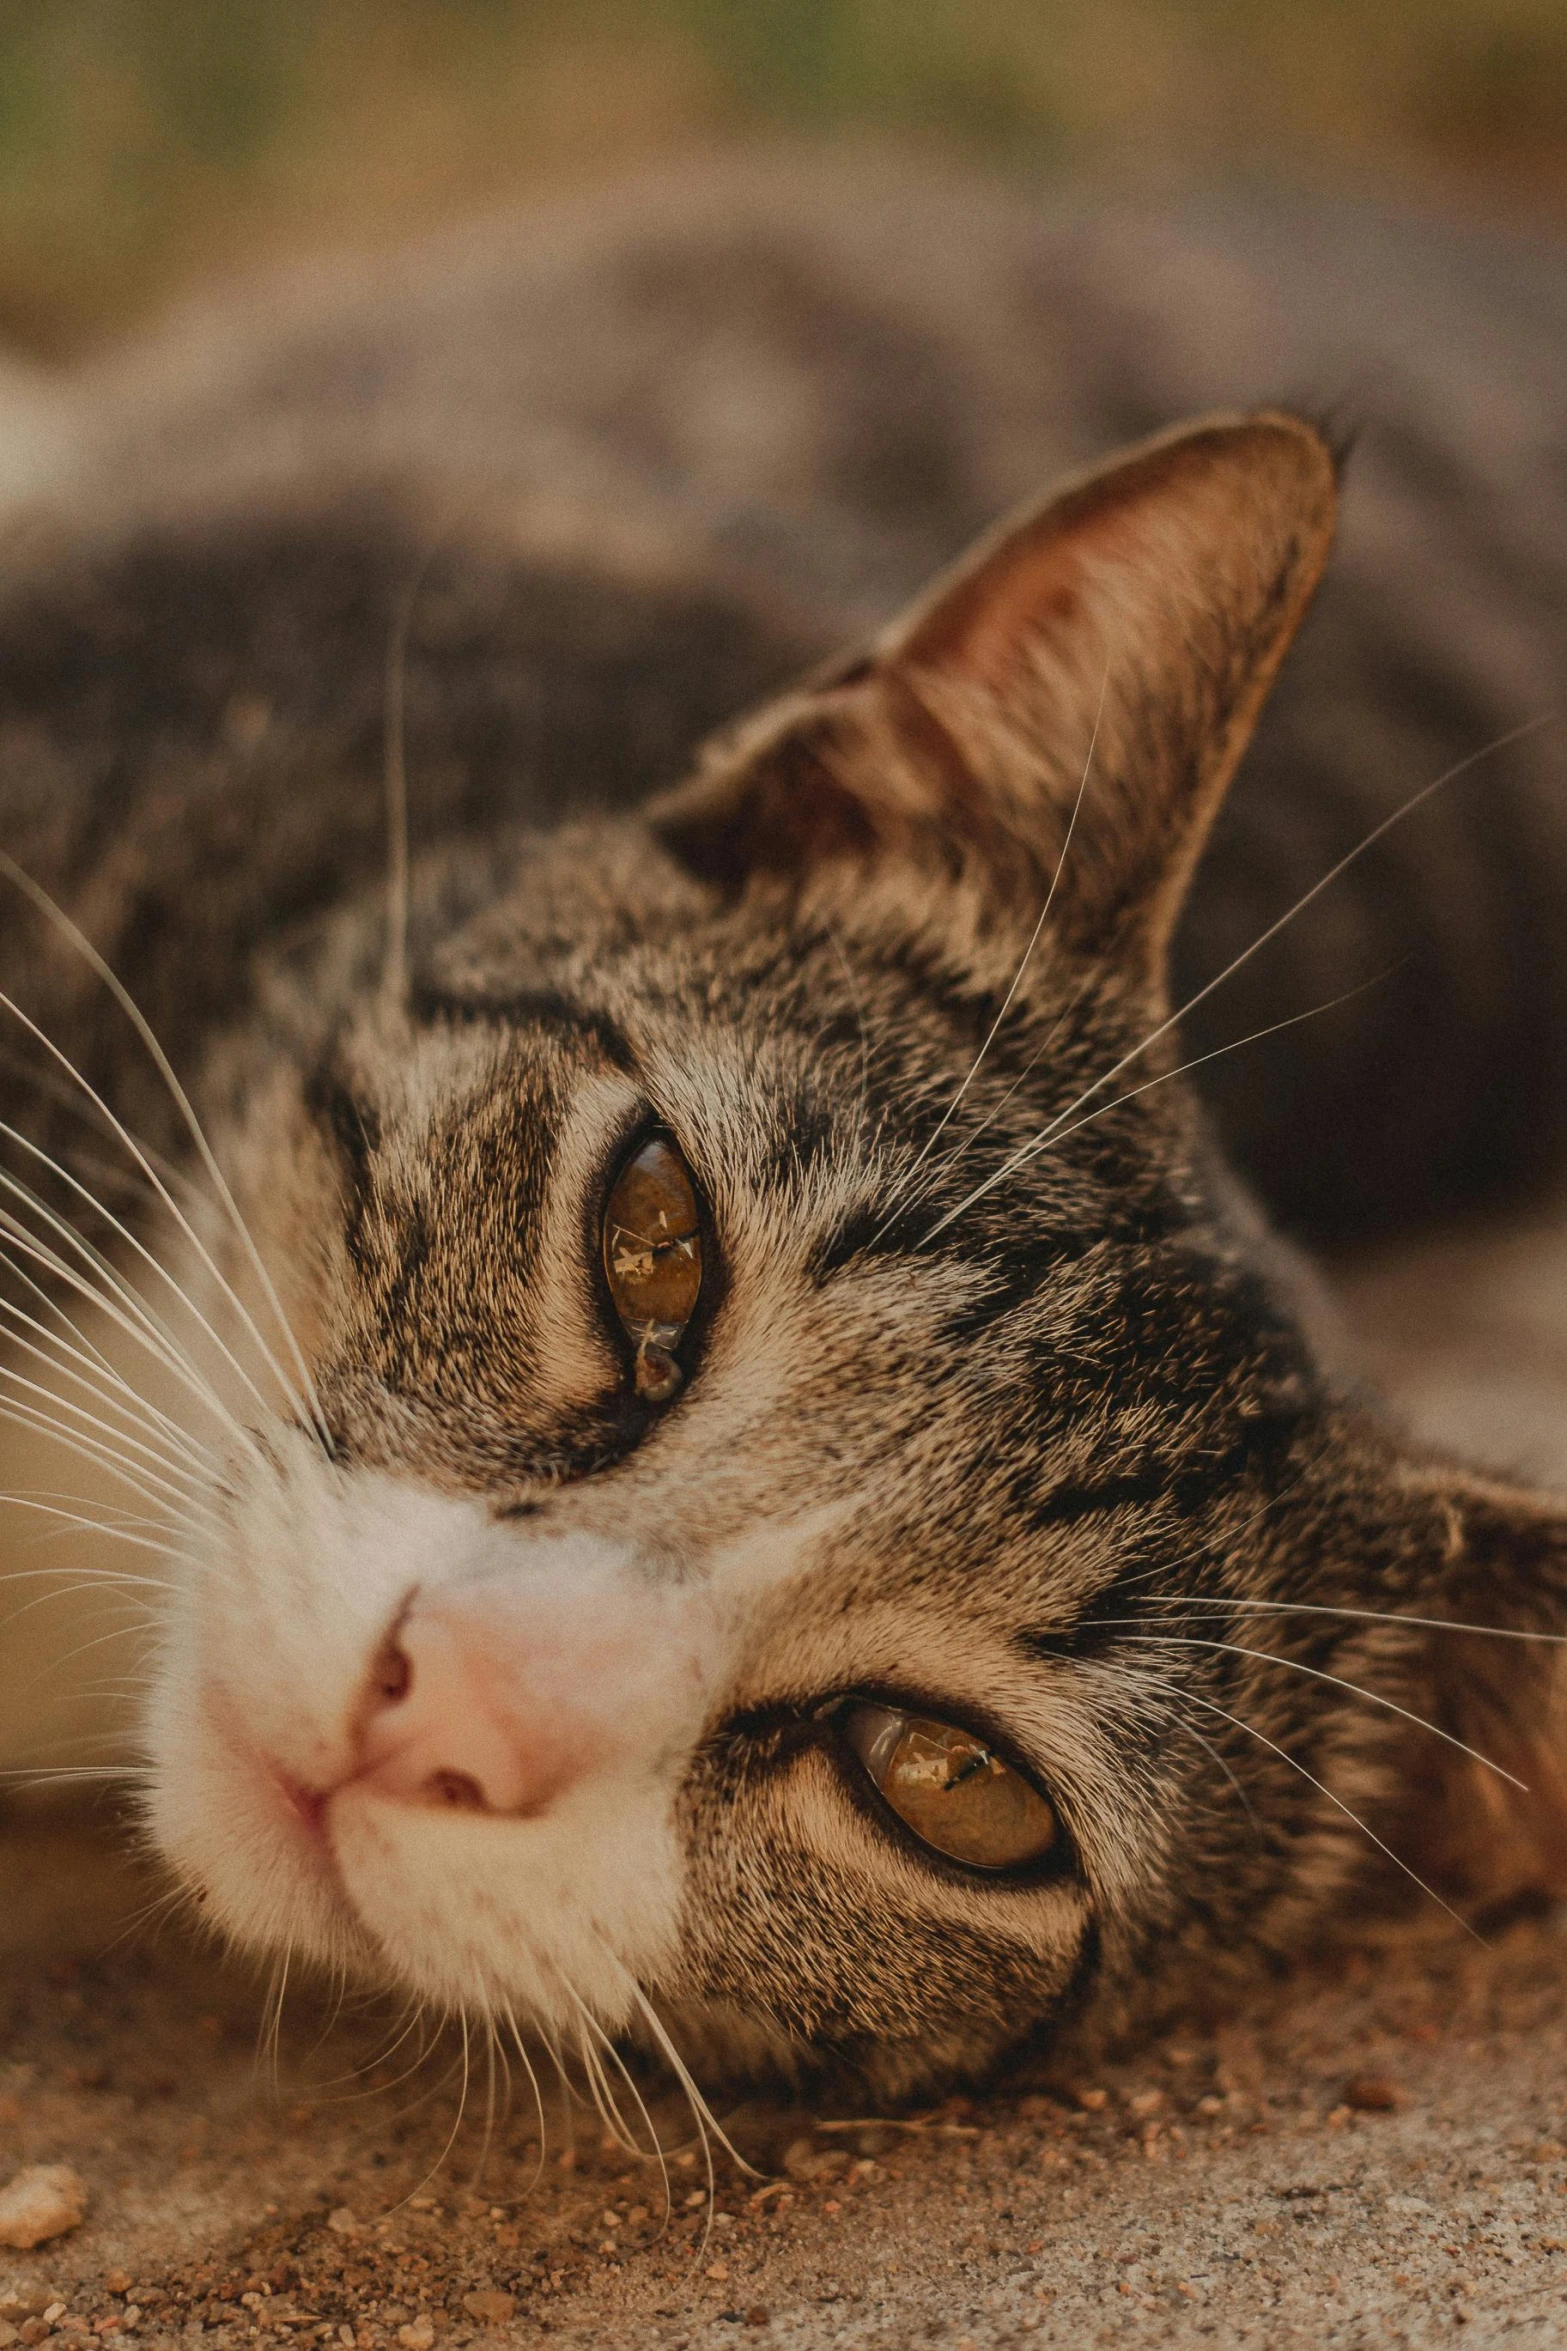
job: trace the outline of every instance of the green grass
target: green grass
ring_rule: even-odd
[[[0,0],[0,334],[42,350],[65,350],[108,334],[188,278],[257,252],[384,236],[521,187],[589,176],[694,142],[782,129],[867,130],[1069,169],[1157,179],[1263,172],[1354,178],[1554,212],[1567,212],[1567,9],[1561,0],[574,0]]]

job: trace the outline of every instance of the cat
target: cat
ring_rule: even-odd
[[[1287,1955],[1387,1880],[1469,1910],[1560,1882],[1563,1811],[1553,1642],[1567,1630],[1567,1505],[1429,1453],[1362,1389],[1302,1247],[1524,1194],[1560,1164],[1567,967],[1560,693],[1567,286],[1554,251],[1311,201],[1140,211],[817,157],[680,174],[201,311],[16,410],[0,626],[0,979],[9,1013],[5,1243],[12,1439],[88,1483],[8,1470],[17,1561],[29,1511],[139,1548],[117,1585],[152,1615],[135,1773],[152,1839],[204,1918],[264,1959],[317,1961],[561,2044],[637,2035],[702,2072],[851,2064],[885,2097],[986,2068],[1026,2033],[1127,2030],[1227,1964]],[[1335,562],[1342,439],[1298,404],[1348,393],[1366,412]],[[1234,771],[1325,569],[1329,580],[1227,806]]]

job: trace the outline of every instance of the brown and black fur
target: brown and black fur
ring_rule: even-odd
[[[67,906],[137,997],[193,1090],[304,1335],[337,1457],[570,1531],[639,1514],[696,1552],[826,1511],[812,1621],[878,1626],[854,1685],[960,1711],[1047,1776],[1068,1832],[1049,1883],[990,1890],[908,1852],[885,1883],[797,1846],[787,1791],[830,1776],[820,1664],[791,1598],[756,1615],[678,1796],[687,1872],[678,1956],[648,1989],[708,2046],[752,2059],[830,2052],[898,2088],[1071,2013],[1121,2020],[1227,1953],[1286,1953],[1398,1853],[1467,1901],[1554,1880],[1560,1812],[1503,1790],[1505,1853],[1477,1769],[1421,1724],[1482,1747],[1542,1790],[1555,1764],[1550,1674],[1525,1644],[1435,1633],[1419,1620],[1567,1631],[1567,1523],[1540,1503],[1411,1452],[1319,1346],[1309,1281],[1268,1232],[1224,1154],[1292,1233],[1362,1234],[1539,1183],[1556,1163],[1567,1104],[1567,817],[1559,737],[1542,728],[1385,838],[1314,911],[1106,1088],[1104,1075],[1408,795],[1552,703],[1567,590],[1559,257],[1367,216],[1327,266],[1328,213],[1108,217],[877,175],[814,189],[784,172],[654,195],[438,256],[398,294],[300,296],[271,338],[209,347],[195,392],[145,360],[94,393],[92,432],[13,528],[0,606],[0,844]],[[649,1076],[731,1247],[685,1396],[662,1418],[630,1397],[600,1336],[556,1364],[542,1307],[560,1124],[578,1087]],[[1223,815],[1218,803],[1328,551],[1334,467],[1320,434],[1282,418],[1162,442],[1075,485],[876,637],[932,570],[1051,474],[1192,411],[1290,394],[1362,408],[1344,546]],[[150,1143],[183,1150],[169,1102],[81,965],[18,903],[0,931],[0,980]],[[1140,498],[1223,499],[1183,605],[1149,600],[1121,667],[1075,636],[1086,589],[1058,550],[1113,541]],[[380,999],[387,653],[407,609],[406,747],[417,852],[409,984],[393,1014]],[[80,1123],[18,1076],[20,1116],[63,1157]],[[1145,1091],[1177,1062],[1344,997],[1337,1009]],[[1021,1734],[1004,1695],[1090,1729],[1048,1756]],[[994,1700],[935,1674],[941,1644],[1006,1667]],[[998,1020],[1048,893],[1045,945]],[[922,1628],[903,1669],[888,1612]]]

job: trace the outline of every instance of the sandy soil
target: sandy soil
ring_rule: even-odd
[[[132,1864],[116,1821],[17,1810],[0,1822],[0,2181],[20,2164],[71,2163],[89,2183],[90,2209],[81,2229],[31,2253],[0,2253],[0,2347],[133,2333],[141,2343],[332,2342],[355,2351],[483,2344],[831,2347],[1063,2345],[1567,2344],[1567,1924],[1556,1914],[1520,1921],[1481,1945],[1439,1920],[1328,1959],[1242,2012],[1183,2029],[1091,2080],[1031,2060],[986,2098],[896,2120],[755,2103],[723,2118],[757,2176],[720,2161],[713,2190],[678,2100],[649,2088],[669,2175],[604,2143],[597,2118],[547,2105],[546,2149],[525,2083],[491,2086],[476,2050],[460,2119],[461,2046],[419,2053],[379,2011],[333,2016],[308,1992],[290,1998],[273,2068],[256,1985],[145,1914],[159,1889]],[[1381,1368],[1425,1427],[1541,1475],[1567,1473],[1567,1243],[1558,1231],[1443,1247],[1360,1270],[1347,1295]]]

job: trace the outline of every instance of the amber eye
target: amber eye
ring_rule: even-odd
[[[943,1722],[863,1702],[850,1707],[840,1720],[844,1735],[884,1800],[917,1837],[943,1855],[974,1868],[997,1870],[1015,1868],[1046,1857],[1060,1834],[1053,1808],[1031,1783],[999,1757],[975,1734]]]
[[[695,1189],[682,1157],[669,1139],[655,1136],[641,1145],[621,1166],[605,1206],[602,1235],[604,1270],[614,1309],[636,1348],[634,1377],[638,1393],[649,1402],[664,1403],[680,1388],[683,1374],[674,1352],[696,1307],[703,1273],[701,1226]]]

